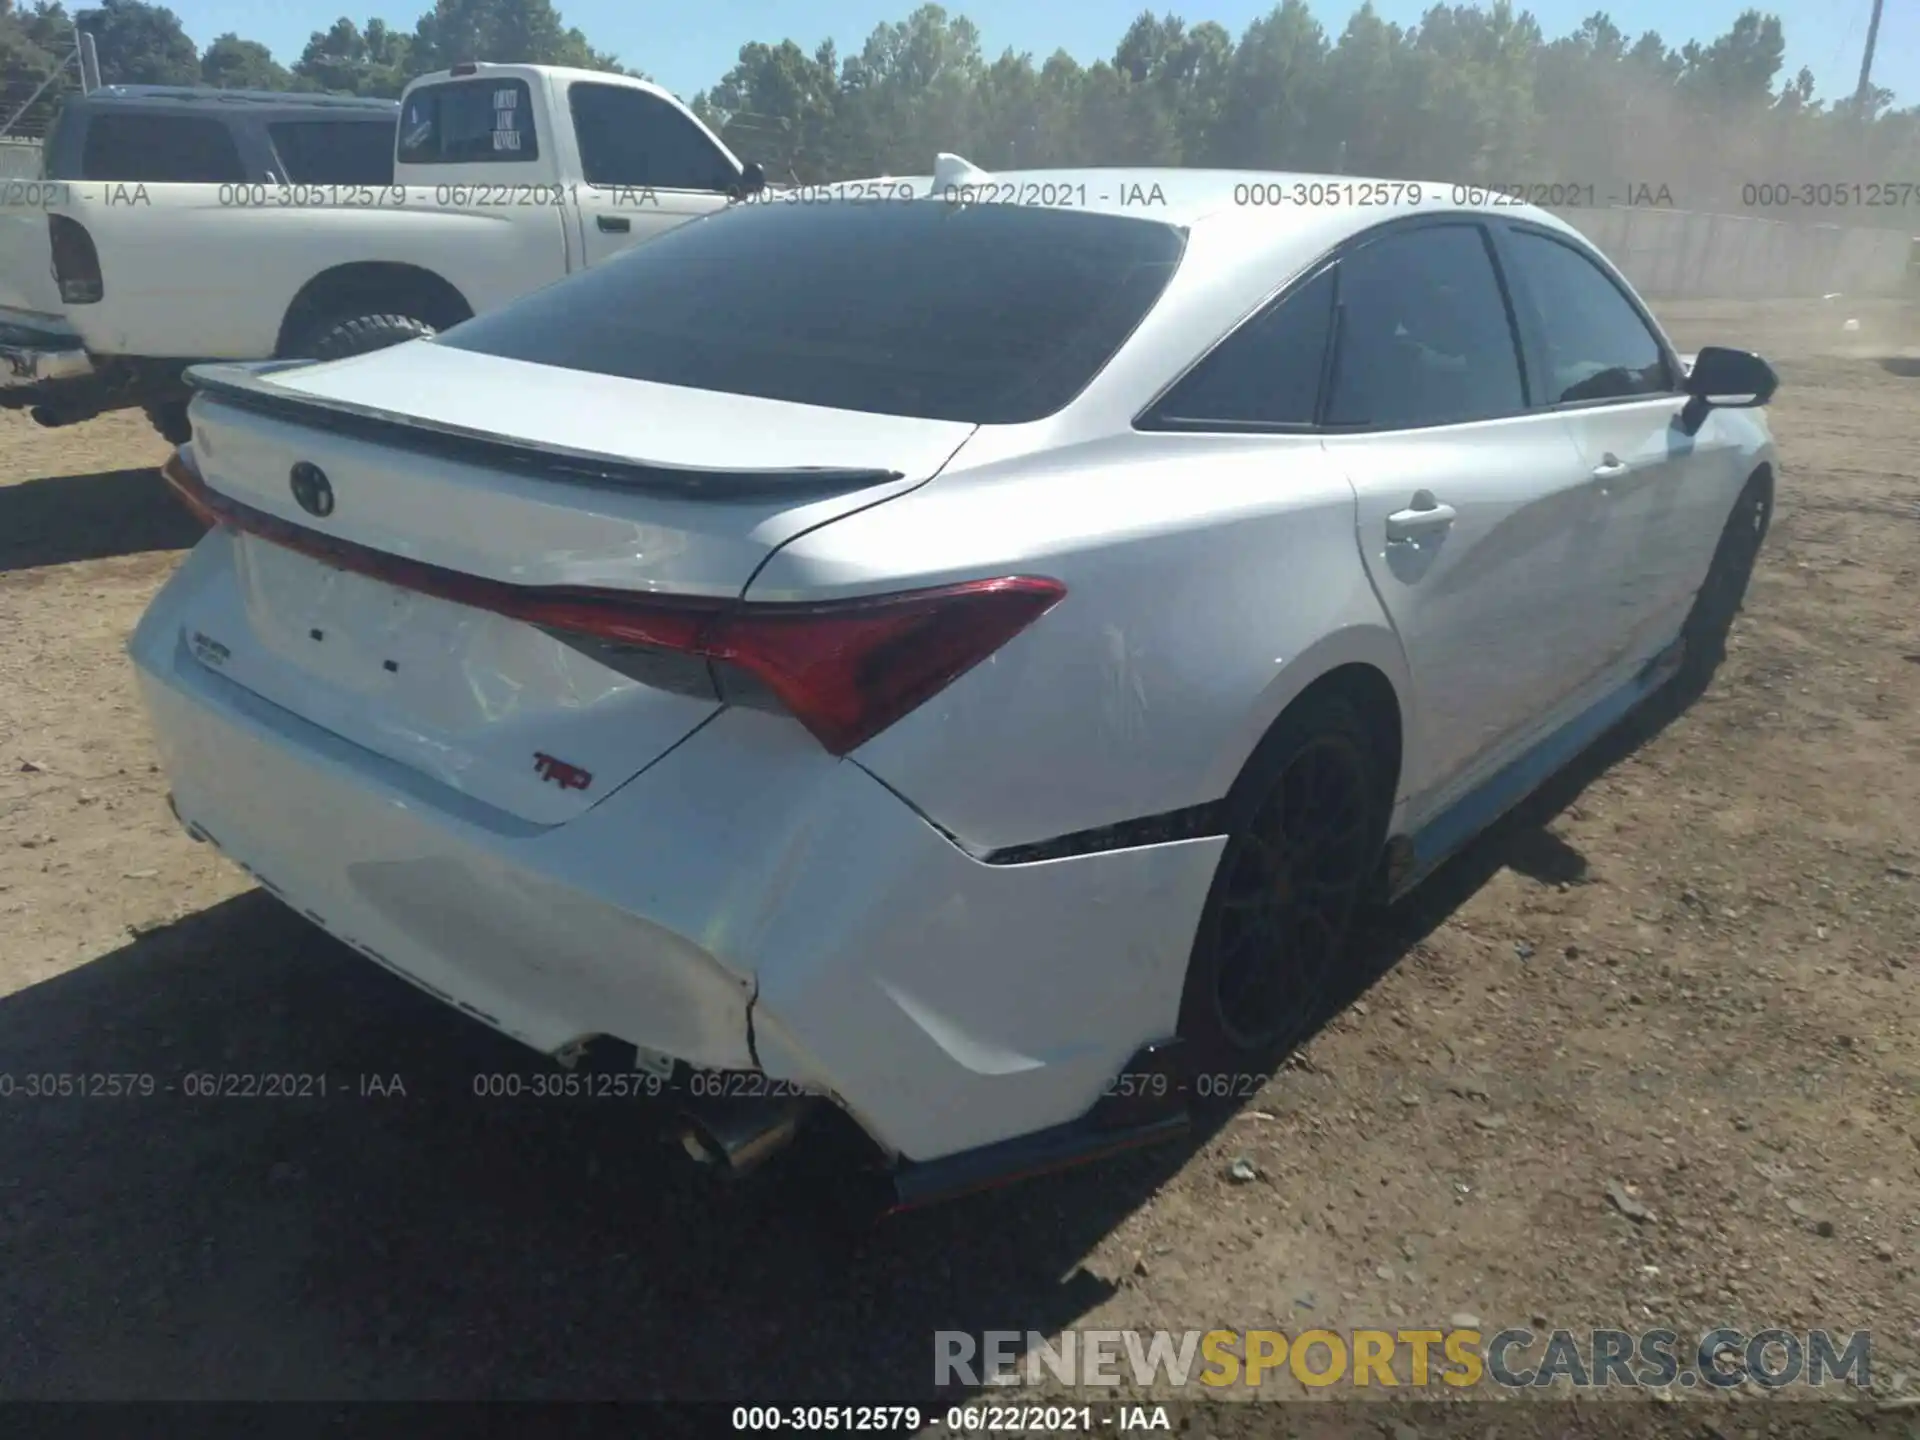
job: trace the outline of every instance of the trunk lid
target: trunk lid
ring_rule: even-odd
[[[737,599],[765,557],[800,533],[913,488],[940,470],[974,426],[844,412],[552,369],[416,342],[344,361],[294,367],[205,367],[194,409],[193,461],[214,494],[328,539],[498,584]],[[318,560],[241,528],[234,536],[237,595],[182,624],[193,652],[232,681],[354,743],[533,824],[559,824],[585,810],[674,746],[720,707],[704,663],[580,642],[498,613]],[[321,516],[301,507],[291,477],[297,465],[323,472],[333,507]]]

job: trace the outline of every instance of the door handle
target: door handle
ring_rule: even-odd
[[[1414,495],[1411,507],[1389,515],[1386,519],[1387,538],[1391,542],[1414,541],[1424,535],[1449,528],[1458,516],[1454,507],[1439,503],[1431,493],[1423,490]]]
[[[599,230],[606,233],[628,233],[631,229],[631,220],[625,217],[610,216],[602,214],[596,217],[596,225]]]
[[[1592,472],[1593,479],[1602,481],[1616,478],[1626,473],[1628,467],[1611,452],[1607,452]]]

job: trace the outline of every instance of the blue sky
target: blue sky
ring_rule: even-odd
[[[905,18],[917,0],[706,0],[653,4],[622,0],[555,0],[567,23],[579,27],[597,48],[608,50],[688,98],[725,74],[743,43],[793,38],[808,50],[831,37],[844,54],[856,48],[877,25]],[[1042,57],[1061,47],[1085,62],[1109,55],[1130,21],[1145,5],[1130,0],[973,0],[946,7],[975,21],[990,56],[1008,48]],[[1851,94],[1857,78],[1872,0],[1782,0],[1759,7],[1782,17],[1788,44],[1786,74],[1810,67],[1822,99]],[[329,26],[341,12],[342,0],[170,0],[190,36],[202,47],[229,29],[264,43],[285,63],[297,57],[312,32]],[[1657,28],[1671,45],[1722,34],[1746,5],[1740,0],[1617,0],[1543,0],[1528,7],[1551,38],[1573,30],[1586,15],[1603,8],[1630,35]],[[1905,105],[1920,103],[1920,5],[1894,0],[1885,6],[1873,76]],[[1214,19],[1237,37],[1251,20],[1271,9],[1274,0],[1202,0],[1179,6],[1162,1],[1151,8],[1178,13],[1191,22]],[[1389,21],[1414,22],[1431,0],[1376,0],[1376,7]],[[428,0],[391,0],[379,17],[408,30]],[[1358,4],[1324,0],[1312,8],[1329,31],[1337,33]]]

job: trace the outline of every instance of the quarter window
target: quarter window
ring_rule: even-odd
[[[1325,354],[1333,316],[1334,276],[1330,268],[1241,327],[1204,358],[1156,408],[1156,423],[1173,428],[1194,429],[1312,425],[1318,408]]]

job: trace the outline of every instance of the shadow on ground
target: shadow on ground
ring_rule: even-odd
[[[155,469],[143,468],[44,478],[0,487],[0,573],[138,553],[190,549],[205,532],[173,496]]]
[[[1903,378],[1920,378],[1920,356],[1891,356],[1881,358],[1878,362],[1881,368],[1888,373]]]
[[[819,1221],[838,1182],[799,1152],[746,1187],[714,1188],[658,1135],[664,1114],[646,1102],[476,1099],[474,1076],[538,1073],[546,1062],[417,994],[256,891],[139,938],[96,962],[0,1001],[0,1051],[15,1094],[0,1107],[0,1267],[10,1299],[0,1310],[0,1394],[15,1397],[889,1399],[934,1407],[935,1330],[1052,1330],[1071,1325],[1111,1289],[1077,1267],[1093,1246],[1179,1169],[1209,1137],[850,1232]],[[1505,864],[1555,880],[1578,880],[1585,861],[1541,827],[1588,782],[1671,719],[1671,708],[1613,736],[1371,929],[1348,1004]],[[324,1077],[324,1098],[197,1098],[182,1091],[197,1071]],[[153,1076],[153,1096],[24,1099],[23,1076]]]

